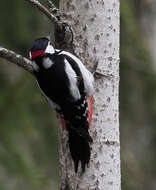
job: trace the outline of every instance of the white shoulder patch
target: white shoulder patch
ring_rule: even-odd
[[[77,76],[73,69],[72,68],[67,60],[65,59],[64,63],[65,61],[65,70],[69,80],[70,84],[70,90],[71,94],[74,98],[76,100],[80,99],[81,95],[80,97],[80,93],[77,85]]]
[[[47,57],[43,59],[43,67],[46,69],[48,69],[54,64],[52,60],[48,57]]]
[[[92,96],[94,92],[94,85],[93,87],[94,82],[94,78],[91,72],[85,68],[85,67],[81,61],[81,59],[80,61],[77,57],[70,53],[65,51],[62,51],[58,54],[63,54],[68,56],[74,60],[78,65],[82,74],[84,82],[84,85],[87,97],[88,96]],[[61,50],[56,50],[57,52]]]

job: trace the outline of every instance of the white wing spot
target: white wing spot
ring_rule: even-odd
[[[74,116],[78,119],[81,119],[81,117],[79,116]]]

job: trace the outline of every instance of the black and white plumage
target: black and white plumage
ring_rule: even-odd
[[[50,38],[41,38],[34,41],[30,52],[30,56],[32,60],[33,64],[33,70],[42,93],[47,99],[52,107],[54,108],[61,118],[65,123],[69,136],[69,146],[72,158],[74,162],[75,168],[75,172],[77,172],[79,162],[81,162],[82,171],[84,172],[86,164],[88,164],[90,159],[90,144],[92,141],[88,131],[89,127],[89,123],[88,116],[92,114],[88,110],[88,97],[93,96],[93,82],[94,80],[92,75],[85,67],[79,59],[70,53],[65,51],[59,50],[54,49],[50,43]]]

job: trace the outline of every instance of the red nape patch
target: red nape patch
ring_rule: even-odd
[[[44,56],[45,54],[45,50],[39,50],[37,51],[32,51],[31,54],[32,58],[34,58],[40,56]]]

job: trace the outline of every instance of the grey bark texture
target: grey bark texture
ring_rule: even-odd
[[[120,161],[120,152],[119,129],[119,101],[118,97],[119,85],[119,0],[60,0],[60,9],[67,14],[67,21],[73,30],[74,36],[73,47],[75,52],[78,56],[89,69],[93,71],[96,67],[95,78],[95,91],[94,96],[93,119],[90,133],[94,141],[92,147],[90,164],[83,176],[81,173],[75,174],[72,160],[69,152],[67,136],[67,132],[60,128],[60,162],[61,184],[61,190],[121,190]]]

